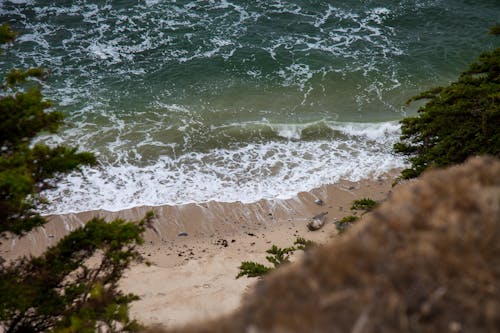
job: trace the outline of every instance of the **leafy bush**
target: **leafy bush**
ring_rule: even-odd
[[[299,250],[306,251],[311,248],[317,245],[316,244],[314,241],[303,239],[305,238],[299,237],[295,240],[294,244],[296,249]]]
[[[368,211],[376,207],[378,204],[377,202],[371,199],[367,198],[361,198],[363,199],[354,200],[351,207],[352,210],[364,210]]]
[[[269,254],[271,254],[271,256],[266,256],[266,260],[273,264],[275,268],[286,263],[289,263],[290,256],[296,249],[295,247],[281,248],[280,248],[275,245],[274,244],[271,248],[266,251]]]
[[[272,268],[263,265],[255,262],[251,262],[245,261],[243,262],[242,262],[239,268],[240,271],[236,277],[237,279],[243,276],[252,277],[258,277],[263,275],[269,272]]]
[[[301,238],[297,238],[294,244],[295,246],[284,248],[280,248],[273,244],[272,247],[265,251],[271,256],[266,256],[267,261],[273,264],[273,267],[269,267],[255,262],[250,262],[246,261],[241,263],[241,264],[238,268],[240,271],[236,277],[237,279],[243,276],[252,277],[258,277],[263,275],[267,273],[273,269],[290,262],[290,256],[294,251],[298,250],[302,250],[304,251],[316,244],[312,241]]]
[[[478,61],[470,65],[467,71],[463,72],[457,81],[448,86],[435,88],[424,92],[412,98],[408,102],[425,99],[427,103],[418,110],[418,115],[406,118],[401,121],[402,134],[399,142],[394,145],[394,150],[398,153],[405,155],[411,163],[411,167],[403,171],[401,177],[407,179],[416,177],[429,167],[442,167],[463,162],[468,156],[488,154],[500,157],[500,47],[490,52],[486,52],[480,55]],[[491,29],[491,34],[500,34],[500,26]]]
[[[10,26],[7,24],[2,24],[0,27],[0,45],[13,42],[15,40],[16,34],[15,32],[11,30]],[[0,52],[1,54],[1,50],[0,48]]]
[[[341,220],[335,222],[335,225],[338,232],[340,234],[346,231],[350,225],[359,219],[359,217],[352,215],[351,215],[343,217]]]

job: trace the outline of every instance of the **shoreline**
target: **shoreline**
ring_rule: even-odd
[[[392,181],[401,171],[396,169],[373,179],[365,179],[357,182],[343,181],[322,186],[307,192],[300,192],[294,198],[281,200],[260,200],[251,204],[213,202],[172,206],[142,206],[115,212],[101,210],[48,216],[49,223],[21,239],[15,237],[4,241],[0,246],[1,255],[8,260],[14,260],[23,255],[39,255],[49,246],[54,244],[72,230],[78,228],[93,217],[102,217],[108,220],[119,218],[130,220],[140,220],[148,211],[153,210],[156,216],[152,229],[148,229],[144,234],[145,243],[137,249],[151,265],[133,264],[122,279],[121,288],[126,292],[137,294],[141,299],[131,304],[130,315],[146,325],[162,324],[167,327],[178,326],[193,321],[210,319],[230,312],[238,307],[241,298],[257,279],[245,277],[235,280],[241,261],[254,261],[265,264],[266,250],[274,244],[280,247],[292,246],[296,238],[301,237],[322,244],[336,237],[335,221],[345,216],[362,214],[349,209],[353,200],[366,197],[379,201],[387,198],[392,188]],[[325,225],[321,230],[309,231],[306,225],[313,215],[328,212]],[[317,199],[323,200],[322,206],[315,203]],[[299,250],[293,259],[301,256]]]
[[[377,198],[379,194],[377,188],[381,187],[381,191],[387,191],[385,182],[390,179],[390,186],[394,178],[399,175],[400,169],[394,169],[373,178],[368,178],[357,181],[341,180],[333,184],[326,184],[311,190],[297,193],[294,197],[287,199],[262,199],[251,203],[210,201],[202,203],[190,203],[178,205],[141,206],[115,211],[101,209],[72,213],[43,215],[49,222],[42,227],[36,229],[23,237],[11,236],[0,245],[0,252],[7,260],[26,255],[39,255],[49,246],[54,244],[68,233],[85,224],[85,222],[95,217],[101,217],[109,221],[118,218],[135,221],[142,219],[148,211],[154,211],[156,216],[153,226],[153,230],[146,230],[144,237],[146,242],[154,242],[170,241],[178,238],[178,234],[184,232],[191,238],[205,237],[209,233],[214,234],[254,227],[271,223],[290,222],[305,222],[310,217],[325,211],[329,212],[329,219],[343,217],[342,210],[349,211],[350,203],[345,200],[345,196]],[[321,207],[313,202],[320,198],[325,204]],[[331,212],[334,206],[343,207],[337,212]]]

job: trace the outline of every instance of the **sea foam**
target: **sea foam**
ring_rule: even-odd
[[[263,198],[270,199],[282,199],[291,197],[301,191],[306,191],[324,184],[333,183],[341,179],[355,181],[368,177],[373,177],[395,168],[404,167],[403,159],[391,153],[393,143],[399,134],[399,127],[396,123],[358,124],[331,124],[332,127],[344,133],[348,139],[309,141],[291,140],[282,142],[252,143],[238,149],[214,149],[208,152],[190,152],[177,157],[162,156],[154,163],[144,166],[138,166],[124,161],[117,165],[103,164],[95,168],[84,168],[82,172],[72,173],[59,182],[57,188],[41,193],[52,203],[41,210],[44,213],[64,213],[98,209],[102,209],[114,211],[141,205],[181,204],[214,200],[225,202],[253,202]],[[278,131],[291,139],[297,138],[299,130],[295,126],[288,130],[282,127]]]

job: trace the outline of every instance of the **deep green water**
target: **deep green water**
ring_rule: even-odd
[[[141,204],[181,203],[214,199],[227,201],[282,197],[342,178],[355,180],[402,165],[403,161],[390,150],[399,133],[398,120],[416,110],[403,108],[404,101],[424,89],[451,82],[481,51],[498,45],[498,41],[487,35],[488,27],[500,21],[500,1],[431,0],[331,1],[273,1],[269,0],[195,1],[33,1],[0,1],[0,18],[22,33],[16,44],[6,50],[0,60],[3,71],[11,67],[42,66],[51,70],[51,76],[44,84],[44,93],[67,115],[68,125],[58,136],[41,137],[46,142],[72,144],[97,153],[101,163],[100,167],[69,176],[58,190],[46,193],[53,202],[46,212],[64,212],[99,208],[118,209]]]

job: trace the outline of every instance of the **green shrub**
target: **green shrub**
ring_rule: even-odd
[[[258,277],[263,275],[267,273],[272,269],[271,267],[267,267],[261,264],[255,262],[251,262],[245,261],[243,262],[242,262],[239,268],[240,271],[236,277],[237,279],[243,276],[252,277]]]
[[[371,199],[367,198],[361,198],[363,199],[354,200],[351,207],[352,210],[364,210],[368,211],[376,207],[378,204],[377,202]]]
[[[2,24],[0,27],[0,45],[1,45],[14,42],[16,35],[16,33],[15,32],[11,30],[10,26],[7,24]],[[2,50],[0,48],[0,54]]]
[[[284,248],[280,248],[275,245],[272,245],[272,247],[266,251],[269,254],[271,254],[271,256],[266,256],[266,260],[273,264],[275,268],[280,266],[281,265],[289,262],[290,256],[297,249],[293,247]]]
[[[266,256],[266,260],[272,264],[273,264],[273,267],[269,267],[255,262],[250,262],[246,261],[241,263],[241,264],[238,268],[240,271],[236,277],[237,279],[243,276],[252,277],[256,277],[261,276],[267,273],[273,269],[290,262],[290,256],[294,251],[299,250],[305,250],[316,244],[310,240],[306,240],[303,238],[297,238],[294,243],[295,246],[284,248],[280,248],[274,245],[269,249],[265,252],[272,255]]]
[[[300,237],[296,239],[294,243],[296,249],[299,250],[305,251],[317,245],[316,244],[316,243],[310,240],[307,240],[301,237]]]
[[[340,234],[346,231],[350,225],[359,219],[359,217],[352,215],[351,215],[343,217],[341,220],[335,222],[335,225],[338,232]]]

